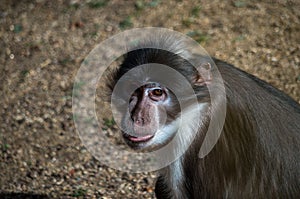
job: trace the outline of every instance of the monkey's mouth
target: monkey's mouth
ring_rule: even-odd
[[[134,136],[124,133],[123,135],[125,139],[126,139],[130,141],[135,143],[146,142],[148,141],[154,137],[154,135],[149,135],[137,137],[138,136]]]

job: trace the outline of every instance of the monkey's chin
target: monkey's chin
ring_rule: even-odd
[[[151,135],[141,136],[142,137],[137,137],[124,133],[123,134],[123,138],[128,146],[135,150],[142,150],[146,148],[151,144],[149,143],[155,135],[156,134]]]

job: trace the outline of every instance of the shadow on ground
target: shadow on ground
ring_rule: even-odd
[[[5,192],[1,192],[0,194],[0,198],[3,199],[50,199],[50,197],[46,195],[42,194],[26,193],[21,193]]]

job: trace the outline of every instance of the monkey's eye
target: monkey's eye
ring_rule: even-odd
[[[149,92],[149,96],[152,100],[157,101],[159,101],[164,100],[165,96],[164,94],[165,94],[163,90],[164,89],[156,88],[154,89]]]
[[[160,89],[154,89],[153,91],[152,89],[152,94],[156,96],[161,96],[163,93],[164,92]]]

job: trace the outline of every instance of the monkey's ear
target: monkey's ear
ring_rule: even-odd
[[[202,63],[201,65],[197,67],[198,74],[196,76],[193,83],[194,83],[194,85],[198,86],[202,86],[206,85],[210,83],[212,79],[212,75],[211,70],[212,68],[210,63]]]

